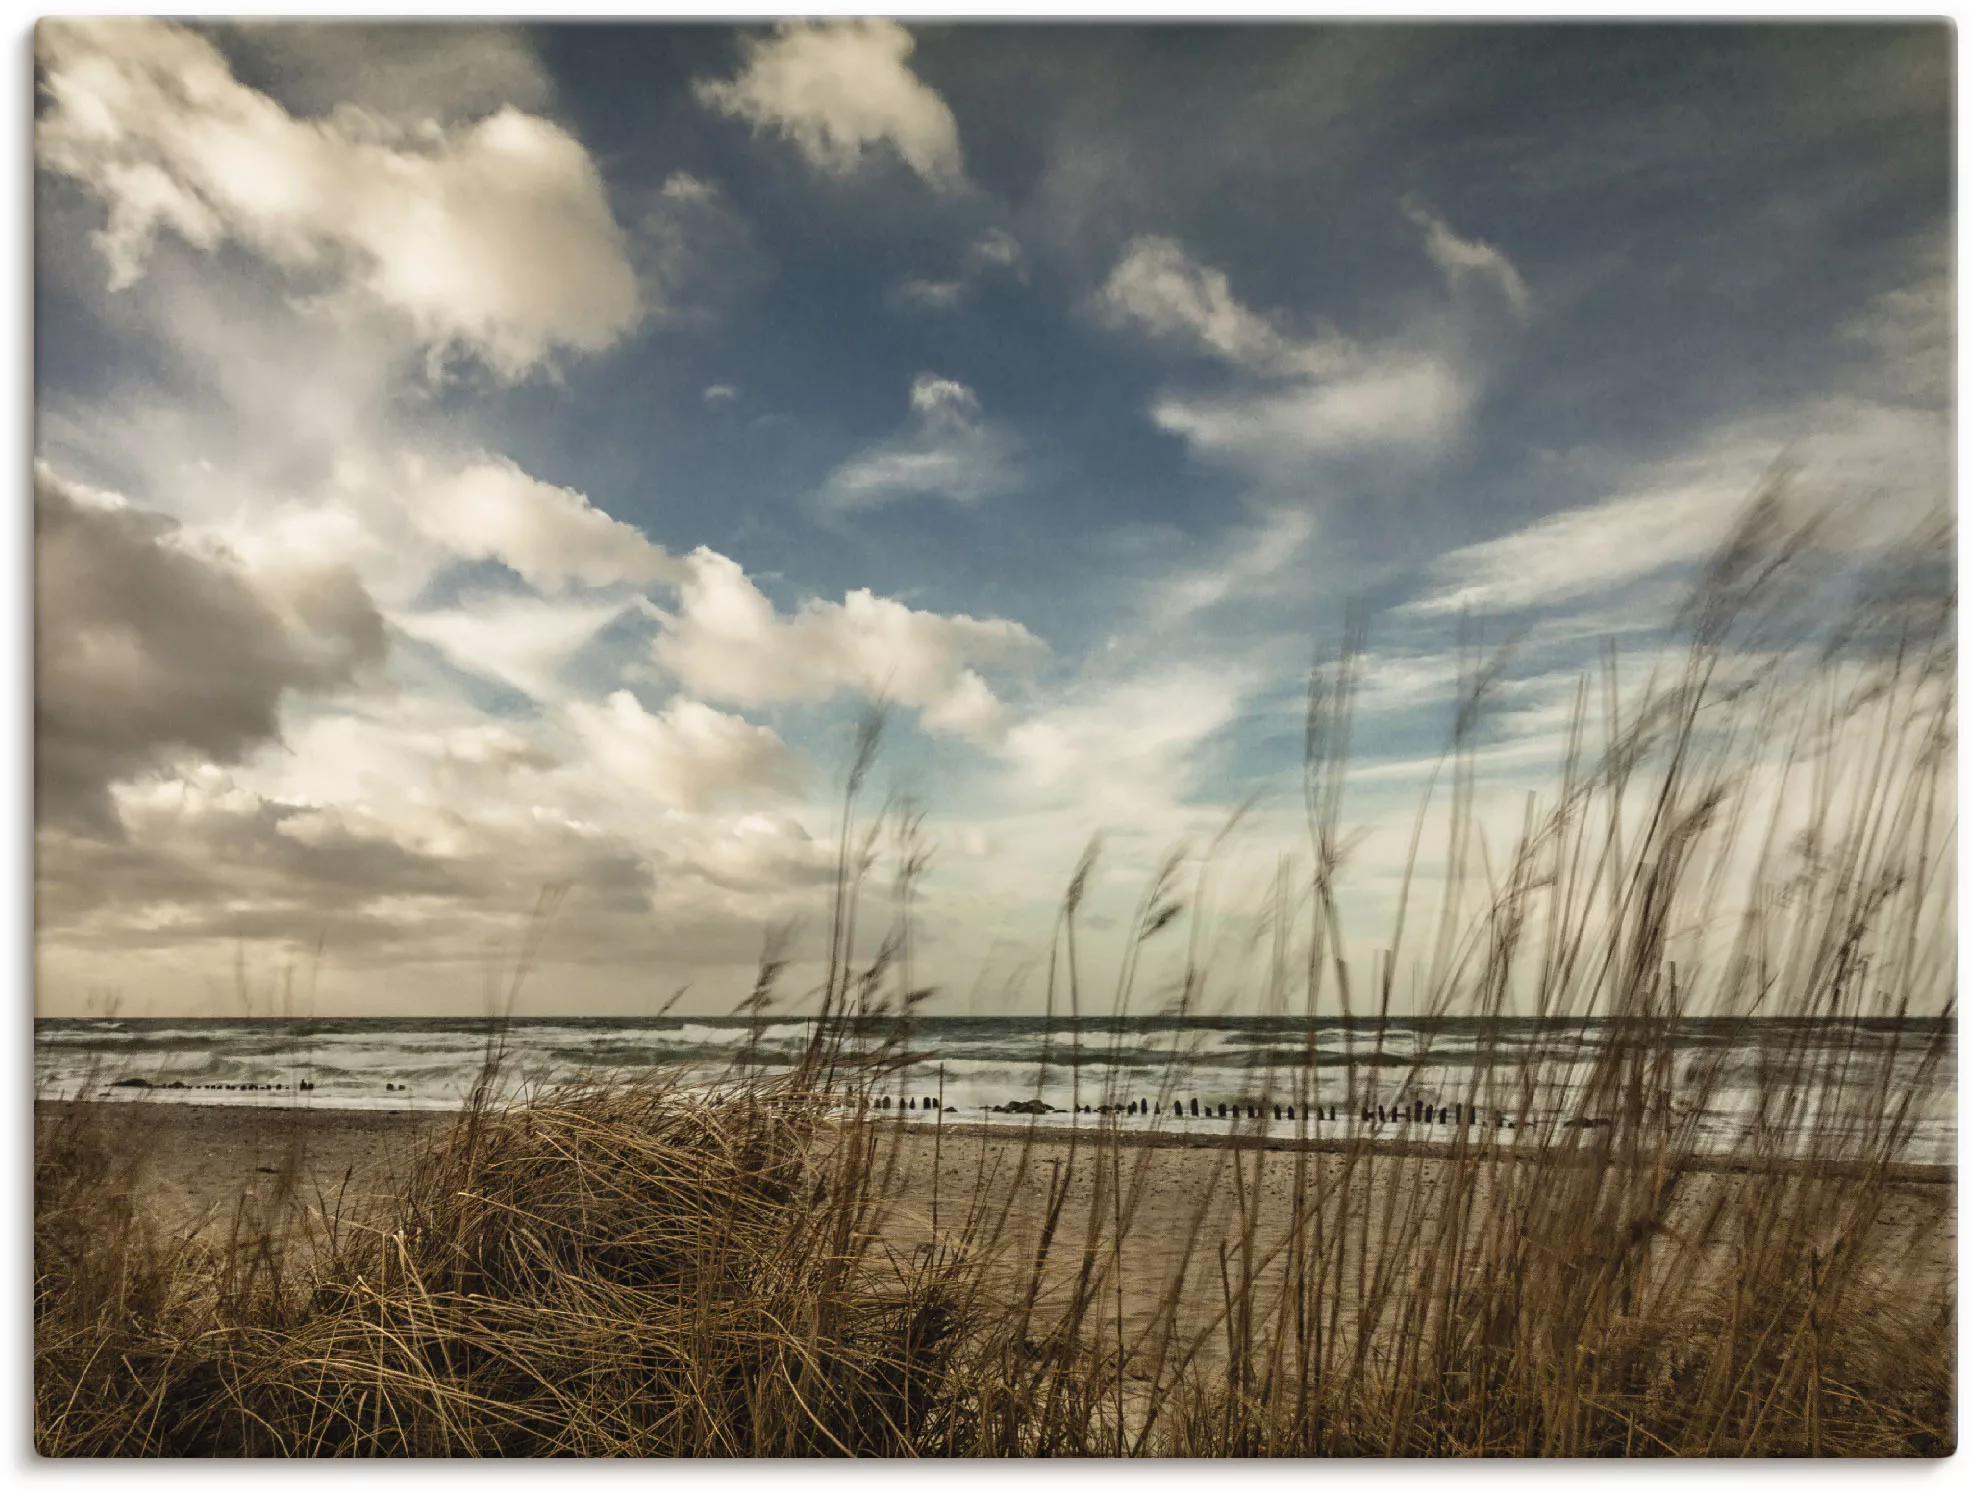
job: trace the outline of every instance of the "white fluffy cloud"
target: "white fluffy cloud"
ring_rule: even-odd
[[[691,693],[745,704],[824,699],[846,689],[918,709],[925,728],[979,738],[991,737],[1000,726],[1002,706],[975,668],[1018,668],[1032,665],[1045,652],[1041,642],[1017,622],[921,612],[865,590],[852,591],[840,604],[811,599],[784,617],[733,560],[701,547],[687,559],[692,574],[680,587],[678,614],[658,613],[664,630],[654,643],[655,656]]]
[[[1199,454],[1266,479],[1291,478],[1319,458],[1442,448],[1463,426],[1475,393],[1474,379],[1454,349],[1435,337],[1410,337],[1368,347],[1324,329],[1302,333],[1241,303],[1223,272],[1196,260],[1182,245],[1164,237],[1134,239],[1097,296],[1097,312],[1110,324],[1220,365],[1231,384],[1220,392],[1165,392],[1153,403],[1152,416],[1160,426],[1184,438]],[[1494,251],[1445,235],[1448,251]]]
[[[910,388],[906,427],[896,434],[876,442],[833,471],[818,493],[824,506],[839,511],[865,509],[916,496],[935,496],[966,505],[1011,490],[1019,481],[1019,440],[1010,432],[985,418],[975,392],[960,382],[928,373],[919,373]]]
[[[860,20],[836,23],[785,22],[769,38],[744,41],[745,67],[728,81],[704,80],[697,85],[698,99],[709,108],[789,138],[812,165],[830,174],[845,175],[859,168],[871,147],[887,143],[914,172],[935,188],[950,190],[963,184],[963,168],[956,124],[946,103],[906,66],[916,42],[905,28],[889,20]]]
[[[689,699],[675,698],[658,715],[647,712],[631,692],[619,689],[601,705],[572,704],[567,716],[588,748],[591,758],[614,780],[665,805],[687,811],[702,811],[720,802],[771,800],[798,794],[804,775],[800,761],[774,731]]]
[[[519,376],[560,349],[595,351],[615,343],[641,316],[636,278],[597,171],[579,141],[546,119],[505,108],[457,127],[430,120],[407,126],[351,106],[320,119],[297,119],[271,98],[238,82],[214,44],[182,28],[149,20],[61,20],[37,28],[37,59],[48,106],[36,123],[36,155],[44,167],[78,182],[108,207],[108,222],[96,238],[118,287],[140,276],[154,236],[166,229],[205,251],[235,242],[296,276],[354,286],[399,314],[435,352],[470,351],[502,375]]]
[[[686,573],[683,563],[649,541],[639,529],[608,516],[579,492],[540,481],[505,459],[485,457],[456,472],[414,482],[407,496],[414,522],[427,537],[465,558],[496,558],[539,589],[555,593],[575,581],[587,585],[677,583]]]

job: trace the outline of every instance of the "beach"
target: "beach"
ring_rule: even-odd
[[[455,1113],[109,1102],[37,1103],[37,1284],[107,1309],[89,1328],[127,1332],[147,1371],[178,1371],[149,1343],[153,1305],[116,1303],[129,1265],[144,1298],[180,1298],[190,1336],[313,1402],[324,1359],[359,1399],[375,1381],[370,1311],[381,1308],[403,1331],[404,1429],[385,1452],[426,1452],[469,1431],[482,1451],[547,1452],[511,1418],[572,1372],[594,1391],[652,1408],[603,1369],[629,1333],[669,1359],[753,1348],[765,1326],[804,1350],[817,1299],[863,1314],[861,1328],[837,1315],[843,1348],[874,1349],[881,1381],[891,1319],[957,1332],[941,1388],[1001,1425],[967,1451],[1024,1452],[1059,1391],[1091,1392],[1077,1452],[1114,1451],[1120,1422],[1164,1452],[1194,1454],[1225,1430],[1223,1388],[1260,1404],[1285,1383],[1278,1451],[1393,1452],[1385,1395],[1434,1390],[1449,1414],[1483,1413],[1516,1452],[1579,1452],[1579,1439],[1529,1439],[1553,1394],[1625,1392],[1625,1408],[1587,1421],[1607,1450],[1648,1413],[1653,1444],[1712,1454],[1750,1430],[1713,1416],[1721,1341],[1764,1339],[1786,1318],[1787,1342],[1828,1338],[1830,1430],[1854,1451],[1938,1452],[1939,1373],[1912,1380],[1892,1363],[1948,1323],[1955,1291],[1956,1178],[1949,1168],[1732,1167],[1702,1155],[1681,1176],[1664,1165],[1599,1163],[1594,1148],[1539,1158],[1512,1145],[1309,1141],[1260,1133],[1162,1134],[1112,1126],[1099,1133],[837,1116],[784,1095],[728,1105],[627,1088],[572,1103],[493,1110],[472,1145],[404,1183]],[[507,1361],[501,1385],[475,1388],[479,1428],[419,1415],[422,1393],[463,1390],[446,1363],[469,1342],[472,1359]],[[95,1346],[43,1323],[36,1338],[64,1373],[93,1370]],[[231,1333],[229,1291],[258,1276],[259,1331]],[[1819,1276],[1842,1260],[1841,1326],[1818,1324]],[[214,1451],[143,1416],[132,1429],[167,1453]],[[674,1292],[678,1281],[732,1261],[733,1292]],[[1533,1387],[1491,1375],[1526,1349],[1542,1352]],[[317,1430],[290,1421],[278,1442]],[[1486,1372],[1485,1403],[1466,1394]]]
[[[1131,1207],[1131,1244],[1120,1264],[1127,1294],[1148,1302],[1201,1242],[1210,1254],[1219,1241],[1251,1232],[1251,1244],[1266,1250],[1290,1227],[1298,1168],[1292,1136],[1177,1134],[1115,1128],[1104,1143],[1041,1127],[1026,1135],[1003,1126],[878,1122],[872,1125],[883,1203],[874,1222],[878,1244],[909,1251],[937,1237],[952,1242],[973,1222],[970,1245],[984,1245],[996,1228],[1000,1240],[1031,1242],[1044,1220],[1051,1182],[1063,1168],[1071,1171],[1049,1272],[1070,1256],[1079,1259],[1102,1164],[1105,1222],[1113,1227],[1120,1206]],[[106,1126],[112,1149],[130,1164],[134,1196],[168,1233],[225,1224],[241,1201],[270,1196],[290,1155],[296,1159],[296,1197],[308,1209],[356,1216],[391,1194],[424,1143],[444,1133],[455,1117],[448,1112],[120,1103],[57,1104],[37,1103],[37,1122],[49,1122],[66,1107]],[[1956,1175],[1950,1166],[1896,1165],[1885,1204],[1873,1224],[1918,1271],[1950,1270],[1954,1264]],[[1382,1145],[1373,1164],[1356,1163],[1350,1177],[1374,1206],[1393,1187],[1426,1202],[1449,1183],[1451,1167],[1526,1169],[1508,1158],[1452,1154],[1444,1144]],[[1725,1185],[1749,1179],[1787,1180],[1782,1166],[1752,1175],[1699,1157],[1681,1210],[1697,1213]],[[1304,1183],[1317,1194],[1338,1183],[1346,1144],[1327,1140],[1306,1145]]]

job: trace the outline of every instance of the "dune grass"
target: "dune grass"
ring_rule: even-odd
[[[1307,1058],[1228,1138],[1183,1156],[1207,1177],[1181,1208],[1159,1186],[1171,1156],[1120,1120],[992,1138],[903,1123],[879,1101],[917,1058],[911,904],[926,863],[916,813],[857,815],[879,730],[860,740],[841,817],[840,870],[814,1042],[795,1070],[695,1090],[655,1079],[494,1100],[491,1079],[383,1204],[352,1210],[304,1190],[303,1154],[224,1228],[168,1236],[141,1205],[140,1155],[112,1152],[88,1103],[63,1108],[36,1128],[35,1428],[38,1449],[56,1455],[1946,1455],[1957,1443],[1952,1184],[1913,1185],[1908,1162],[1921,1092],[1951,1059],[1950,1028],[1908,1014],[1953,1011],[1953,596],[1879,585],[1836,613],[1817,584],[1814,539],[1767,493],[1714,561],[1683,617],[1683,661],[1626,696],[1612,665],[1580,691],[1555,785],[1501,851],[1476,816],[1475,744],[1500,661],[1472,657],[1440,772],[1427,791],[1395,920],[1363,980],[1338,908],[1351,844],[1344,798],[1361,629],[1312,677],[1305,752],[1309,861],[1259,909],[1270,1007],[1308,1016]],[[1308,1104],[1325,1091],[1370,1106],[1406,1090],[1384,1041],[1400,977],[1407,1003],[1480,1020],[1482,1052],[1458,1101],[1495,1121],[1436,1126],[1430,1151],[1315,1130]],[[1206,1008],[1209,854],[1172,857],[1144,896],[1108,1010],[1132,1011],[1149,953],[1178,937],[1163,1013]],[[1673,1037],[1691,1015],[1797,1016],[1799,1038],[1764,1041],[1735,1145],[1702,1144],[1698,1115],[1745,1070],[1745,1049],[1694,1062]],[[1078,933],[1093,857],[1066,890],[1050,974],[1051,1011],[1090,1013]],[[1586,1074],[1558,1094],[1543,1056],[1504,1034],[1527,1011],[1558,1041],[1582,1038]],[[897,867],[878,951],[856,952],[885,827]],[[1317,1049],[1318,1016],[1356,1020],[1340,1064]],[[747,1007],[764,1018],[776,999],[777,950]]]

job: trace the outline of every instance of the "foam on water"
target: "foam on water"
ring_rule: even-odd
[[[1259,1109],[1273,1131],[1297,1131],[1270,1118],[1276,1103],[1337,1109],[1314,1129],[1400,1139],[1426,1136],[1423,1123],[1360,1120],[1366,1105],[1477,1106],[1483,1119],[1520,1110],[1525,1079],[1541,1122],[1563,1115],[1615,1027],[1605,1022],[1391,1020],[1384,1026],[1289,1019],[1090,1019],[1078,1025],[1015,1017],[930,1017],[914,1023],[909,1044],[917,1059],[879,1087],[907,1119],[1080,1126],[1104,1119],[1074,1109],[1158,1103],[1158,1126],[1181,1131],[1226,1131],[1217,1107]],[[461,1105],[472,1091],[495,1039],[506,1052],[500,1087],[504,1094],[620,1075],[660,1073],[696,1085],[789,1068],[807,1047],[814,1030],[809,1020],[557,1018],[510,1021],[502,1031],[485,1019],[43,1020],[35,1025],[36,1079],[41,1094],[256,1106],[439,1110]],[[1692,1021],[1676,1030],[1667,1100],[1686,1112],[1702,1090],[1707,1104],[1693,1115],[1702,1145],[1732,1147],[1756,1121],[1764,1070],[1784,1059],[1827,1072],[1820,1097],[1846,1113],[1910,1099],[1918,1119],[1903,1160],[1946,1164],[1955,1161],[1953,1027],[1930,1021],[1827,1024],[1786,1020]],[[991,1112],[992,1107],[1038,1098],[1056,1110],[1039,1116]],[[1927,1067],[1924,1048],[1936,1034],[1948,1041],[1948,1057]],[[882,1031],[856,1033],[851,1048],[876,1048]],[[928,1112],[923,1099],[942,1094],[942,1108]],[[149,1088],[110,1085],[132,1077]]]

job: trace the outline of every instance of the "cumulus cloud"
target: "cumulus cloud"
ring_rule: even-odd
[[[281,700],[291,692],[321,692],[346,685],[385,655],[384,625],[362,586],[346,568],[300,566],[251,571],[223,551],[201,551],[160,515],[77,492],[44,467],[35,474],[36,566],[36,797],[41,820],[114,830],[109,786],[186,756],[226,762],[279,737]]]
[[[572,703],[567,715],[597,764],[622,786],[684,811],[702,811],[720,802],[769,800],[798,794],[805,776],[800,761],[774,731],[686,698],[673,698],[658,715],[648,712],[631,692],[619,689],[600,706]]]
[[[414,480],[407,497],[414,523],[430,539],[462,557],[497,559],[539,589],[557,593],[575,582],[587,585],[677,583],[686,573],[684,565],[634,527],[610,517],[578,492],[535,479],[508,460],[486,456],[459,471],[425,480]]]
[[[641,317],[636,277],[595,167],[578,141],[549,120],[505,108],[467,123],[405,125],[351,106],[319,119],[298,119],[272,98],[239,82],[212,42],[183,28],[153,21],[61,19],[37,28],[37,61],[47,106],[36,122],[36,151],[42,167],[77,182],[108,207],[108,223],[96,236],[116,288],[139,278],[155,235],[167,229],[203,251],[234,242],[298,277],[357,288],[404,318],[436,353],[470,352],[503,376],[518,377],[562,349],[596,351],[616,343]]]
[[[1267,478],[1292,476],[1316,458],[1441,448],[1463,426],[1475,392],[1473,379],[1451,349],[1425,338],[1365,346],[1321,328],[1302,333],[1241,303],[1224,272],[1198,261],[1179,242],[1149,236],[1132,241],[1096,298],[1097,313],[1107,323],[1219,365],[1231,381],[1221,392],[1165,392],[1152,405],[1152,418],[1205,456]]]
[[[834,175],[849,175],[861,166],[872,147],[888,144],[910,169],[935,188],[950,191],[964,182],[957,126],[945,101],[906,66],[916,42],[905,28],[889,20],[860,20],[835,23],[784,22],[769,37],[744,40],[745,67],[733,80],[702,80],[695,89],[704,106],[790,139],[813,167]]]
[[[926,729],[989,739],[999,727],[1003,708],[976,668],[1019,668],[1033,665],[1046,651],[1041,642],[1017,622],[922,612],[864,590],[850,592],[841,604],[812,599],[784,617],[731,559],[701,547],[687,559],[692,575],[681,585],[677,614],[658,613],[663,630],[654,642],[655,659],[694,694],[745,704],[824,699],[846,689],[918,709]]]
[[[910,388],[906,426],[898,433],[878,441],[835,469],[818,493],[824,506],[841,512],[864,509],[915,496],[935,496],[964,505],[1012,490],[1020,481],[1019,441],[1012,433],[985,418],[975,391],[960,382],[928,373],[919,373]]]

